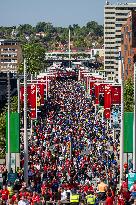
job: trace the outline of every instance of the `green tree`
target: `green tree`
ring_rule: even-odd
[[[124,88],[124,108],[125,112],[133,112],[134,110],[134,88],[133,81],[131,77],[130,77],[125,81]]]
[[[42,45],[37,43],[37,44],[35,43],[31,44],[33,43],[28,43],[24,45],[23,45],[22,49],[24,58],[26,59],[27,65],[27,72],[29,73],[33,73],[38,72],[42,69],[43,69],[45,61],[44,62],[45,56],[45,49]],[[23,65],[24,67],[23,62],[20,66],[19,71],[22,72],[23,70]]]

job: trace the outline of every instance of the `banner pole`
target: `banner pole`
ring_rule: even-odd
[[[136,62],[134,62],[134,114],[133,129],[133,171],[136,171]]]
[[[10,145],[10,72],[9,69],[7,73],[8,87],[8,173],[10,173],[11,169],[11,160]]]
[[[124,155],[124,64],[123,59],[121,59],[122,67],[122,72],[121,87],[121,128],[120,143],[120,187],[121,185],[121,184],[123,176],[123,171]]]
[[[28,186],[28,142],[27,127],[27,70],[26,63],[26,59],[24,59],[24,180]]]

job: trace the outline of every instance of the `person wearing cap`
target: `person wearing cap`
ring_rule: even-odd
[[[93,191],[88,191],[88,193],[86,197],[86,200],[88,205],[92,205],[95,204],[96,200],[96,196],[94,195]]]

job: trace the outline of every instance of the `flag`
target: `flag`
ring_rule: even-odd
[[[91,82],[90,80],[90,95],[92,95],[94,86],[94,82]]]
[[[21,106],[24,102],[24,86],[21,86],[20,89],[20,100]]]
[[[37,99],[37,86],[35,84],[31,84],[31,89],[29,95],[28,99],[29,97],[30,106],[30,115],[31,119],[36,119],[37,117],[37,101],[36,103]]]
[[[95,84],[95,104],[97,104],[98,106],[99,102],[99,84]]]
[[[106,85],[105,87],[104,96],[104,115],[106,119],[109,119],[110,118],[111,110],[111,86],[110,85]]]
[[[45,81],[43,80],[41,80],[39,84],[39,81],[37,87],[38,94],[40,101],[40,105],[44,105],[44,92],[45,84],[44,86]]]
[[[112,86],[112,90],[111,94],[112,104],[121,104],[121,86]]]
[[[20,100],[21,106],[24,102],[24,86],[21,86],[20,89]],[[30,104],[29,100],[29,96],[31,88],[31,86],[29,85],[27,85],[27,104],[28,108]]]
[[[100,94],[104,94],[105,88],[105,86],[106,84],[101,83],[99,87],[99,92]]]
[[[104,116],[106,119],[110,119],[111,112],[109,108],[105,108],[107,109],[104,109]]]
[[[111,86],[110,85],[106,85],[105,87],[104,96],[104,109],[109,108],[111,108]]]

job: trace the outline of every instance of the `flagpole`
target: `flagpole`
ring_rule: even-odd
[[[70,65],[70,61],[71,57],[70,54],[71,56],[70,49],[70,28],[69,30],[69,69],[71,66]]]
[[[120,143],[120,185],[121,187],[121,183],[123,176],[123,170],[124,154],[124,62],[122,58],[121,57],[121,61],[122,67],[121,65],[122,69],[122,73],[121,86],[121,128]]]
[[[10,72],[9,69],[7,73],[8,87],[8,173],[10,173],[11,169],[11,157],[10,142]]]
[[[136,172],[136,64],[135,60],[136,60],[134,56],[134,114],[133,129],[133,171]]]
[[[24,180],[28,186],[28,142],[27,127],[27,70],[26,63],[26,59],[24,59]]]

